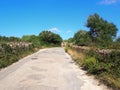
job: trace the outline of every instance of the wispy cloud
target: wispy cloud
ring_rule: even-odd
[[[69,30],[65,32],[68,34],[72,32],[73,31]]]
[[[99,2],[99,4],[104,5],[109,5],[114,4],[120,1],[120,0],[101,0],[103,1]]]
[[[54,27],[50,29],[49,30],[49,31],[54,32],[61,32],[58,28]]]

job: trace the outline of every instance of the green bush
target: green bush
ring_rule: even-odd
[[[65,52],[68,52],[69,47],[67,45],[65,48]]]
[[[84,63],[84,68],[88,70],[94,66],[97,62],[95,58],[93,57],[89,57],[91,58],[87,58]]]
[[[83,30],[79,30],[79,31],[75,33],[73,39],[74,40],[73,43],[74,41],[76,45],[81,46],[87,46],[91,43],[91,39],[89,33],[87,31]]]
[[[83,66],[84,66],[84,69],[88,70],[88,72],[96,75],[97,74],[101,74],[101,73],[109,71],[109,70],[111,66],[108,62],[108,64],[103,62],[99,62],[95,57],[90,57],[86,59]]]
[[[110,53],[107,57],[108,63],[110,63],[111,64],[110,73],[116,76],[116,77],[120,77],[120,51],[114,51]]]

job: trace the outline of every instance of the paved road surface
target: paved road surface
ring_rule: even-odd
[[[84,73],[86,72],[82,70],[74,63],[69,55],[65,53],[63,48],[51,48],[49,49],[43,49],[38,52],[31,55],[22,59],[18,62],[0,71],[0,90],[107,90],[105,86],[101,85],[95,80],[90,76],[88,76]]]

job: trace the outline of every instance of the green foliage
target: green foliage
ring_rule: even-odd
[[[95,74],[99,74],[106,73],[106,72],[114,76],[115,77],[120,77],[120,51],[113,51],[109,53],[105,54],[104,53],[102,54],[98,52],[97,54],[96,51],[92,50],[90,50],[90,51],[86,53],[85,51],[84,54],[86,54],[87,58],[85,60],[84,65],[83,65],[85,69],[86,69],[91,73]]]
[[[74,38],[70,38],[66,41],[69,43],[74,43]]]
[[[59,35],[54,33],[50,31],[42,31],[39,35],[40,40],[44,43],[43,44],[57,45],[61,45],[62,39]]]
[[[90,57],[86,59],[83,65],[85,67],[83,68],[89,71],[87,72],[97,75],[95,74],[100,74],[101,72],[106,71],[106,64],[102,63],[98,63],[98,62],[95,57]]]
[[[92,57],[90,57],[86,59],[83,65],[86,70],[88,70],[89,73],[96,74],[94,75],[100,74],[104,72],[107,72],[109,69],[110,67],[111,66],[103,62],[99,62],[96,58]]]
[[[67,45],[65,48],[65,52],[68,52],[69,48]]]
[[[74,35],[73,39],[67,40],[71,42],[67,42],[69,43],[73,42],[71,43],[78,45],[76,46],[71,46],[72,50],[71,52],[80,55],[78,54],[83,53],[85,57],[83,61],[83,58],[74,56],[72,57],[75,57],[75,61],[80,65],[82,65],[84,69],[85,69],[90,73],[95,75],[100,78],[99,79],[104,81],[105,83],[106,84],[113,87],[114,89],[115,90],[120,90],[120,49],[120,38],[119,36],[116,40],[115,38],[118,30],[116,26],[116,25],[107,21],[102,18],[97,14],[93,14],[95,15],[91,15],[88,17],[86,26],[90,29],[88,32],[84,30],[81,30],[74,34]],[[90,46],[87,48],[89,48],[88,50],[81,46]],[[69,51],[68,49],[68,47],[64,50]],[[79,46],[80,45],[80,47],[76,47]],[[81,64],[78,63],[83,63]]]
[[[41,44],[42,44],[39,37],[34,35],[24,35],[21,40],[27,42],[31,42],[35,47],[40,48]]]
[[[12,35],[12,37],[0,36],[0,42],[3,42],[1,43],[6,42],[16,42],[21,41],[21,39],[17,37],[13,37]]]
[[[0,68],[2,68],[12,64],[13,63],[17,61],[21,58],[29,54],[42,47],[42,46],[47,47],[60,46],[61,42],[62,42],[62,38],[57,34],[53,33],[49,31],[45,31],[41,32],[39,36],[31,35],[24,35],[21,39],[16,37],[10,37],[0,36]],[[30,46],[27,46],[28,45]]]
[[[6,53],[12,53],[12,49],[9,45],[5,44],[2,44],[2,48],[4,49],[3,52]]]
[[[6,44],[2,44],[2,48],[4,49],[0,52],[0,68],[2,68],[7,67],[7,66],[12,64],[13,63],[17,61],[25,55],[29,54],[35,51],[33,50],[34,48],[32,45],[28,47],[18,47],[18,46],[14,48],[12,48],[8,45]]]
[[[91,29],[90,30],[89,32],[91,36],[93,42],[96,43],[100,44],[106,46],[104,45],[110,44],[113,40],[114,36],[115,37],[118,30],[116,26],[112,23],[110,23],[103,19],[97,14],[93,14],[95,15],[91,15],[88,17],[87,24],[86,26]]]
[[[93,67],[95,64],[96,66],[97,61],[96,60],[94,57],[90,57],[92,58],[87,58],[84,63],[84,67],[85,69],[89,69]]]
[[[24,35],[21,39],[23,40],[21,41],[30,42],[31,40],[31,35]]]
[[[81,46],[85,46],[90,44],[91,40],[89,35],[87,31],[83,30],[78,31],[77,33],[75,33],[74,37],[74,41],[76,45]]]
[[[101,48],[106,48],[119,49],[120,41],[119,43],[120,39],[118,37],[116,41],[115,42],[115,38],[118,30],[116,26],[115,24],[114,26],[114,24],[107,21],[102,18],[97,14],[96,13],[93,15],[91,15],[88,17],[86,26],[90,29],[89,31],[81,30],[80,30],[74,34],[73,40],[72,38],[68,40],[69,43],[73,42],[72,43],[77,45],[80,46],[93,46]]]
[[[17,42],[21,41],[20,38],[12,36],[13,37],[10,37],[8,38],[9,42],[14,42],[12,41]]]
[[[112,52],[108,55],[107,55],[106,59],[107,57],[108,63],[111,63],[110,73],[111,73],[117,76],[118,77],[120,77],[120,51],[114,51]]]
[[[73,51],[70,52],[74,53],[74,54],[70,54],[74,57],[72,58],[76,60],[75,61],[77,64],[82,66],[83,68],[83,69],[87,70],[89,74],[93,74],[98,78],[105,84],[111,87],[115,90],[120,90],[120,51],[118,50],[113,51],[108,53],[100,53],[95,51],[97,50],[92,49],[89,51],[83,51],[82,49],[78,48],[70,47],[72,48],[68,47],[67,50],[68,51],[69,51],[68,49],[71,48],[69,49]],[[78,58],[77,56],[73,55],[76,54],[80,55],[81,54],[80,53],[84,54],[85,57],[83,61],[83,59],[81,56]]]

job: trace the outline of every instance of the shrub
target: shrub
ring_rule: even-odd
[[[115,76],[120,77],[120,51],[114,51],[110,53],[107,57],[108,62],[111,63],[110,73],[114,74]]]
[[[84,68],[88,70],[89,69],[93,67],[97,62],[95,58],[93,57],[89,57],[91,58],[87,58],[85,61],[83,67],[84,65]]]

